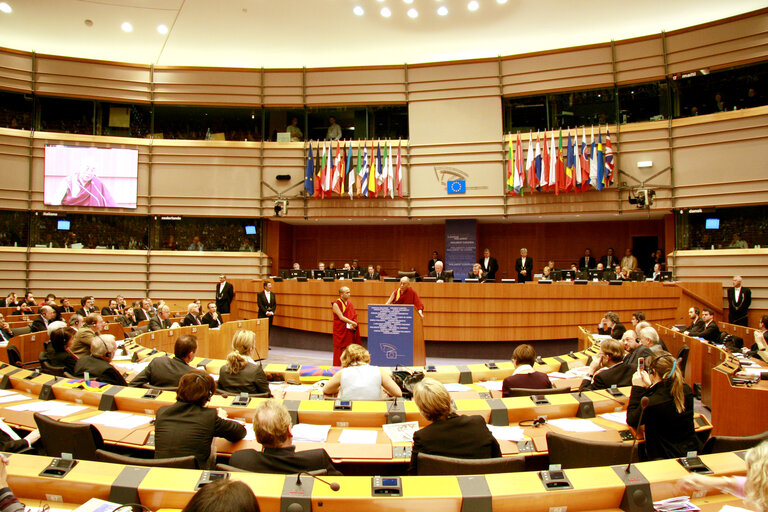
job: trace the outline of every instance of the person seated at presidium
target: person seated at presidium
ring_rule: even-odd
[[[632,381],[632,376],[634,368],[624,363],[624,349],[621,341],[612,338],[603,340],[600,345],[600,353],[594,356],[589,368],[588,372],[584,377],[579,389],[580,391],[606,389],[615,385],[621,387],[630,385]]]
[[[47,363],[51,366],[64,368],[65,371],[71,374],[75,374],[75,369],[78,359],[69,349],[70,343],[76,332],[73,328],[66,326],[53,330],[50,334],[50,342],[45,355]]]
[[[696,435],[694,426],[693,393],[690,387],[684,382],[682,373],[674,356],[665,351],[646,361],[646,370],[637,369],[632,378],[632,388],[627,409],[627,424],[636,429],[640,426],[641,404],[642,398],[647,396],[649,401],[642,418],[645,429],[645,443],[640,446],[640,460],[651,460],[684,457],[691,451],[700,451],[701,443]]]
[[[504,379],[502,387],[502,397],[510,397],[509,390],[513,388],[536,389],[549,389],[553,387],[546,373],[533,370],[536,358],[536,354],[535,350],[531,345],[525,344],[521,344],[513,351],[512,360],[516,368],[512,375]]]
[[[389,373],[382,368],[370,366],[370,354],[365,348],[357,344],[352,344],[345,349],[341,356],[342,369],[332,376],[323,389],[324,395],[334,395],[338,390],[340,399],[349,400],[377,400],[382,398],[382,387],[390,396],[401,397],[402,392]]]
[[[369,264],[367,271],[364,275],[363,277],[367,280],[380,280],[381,278],[379,274],[375,271],[373,266]]]
[[[483,272],[481,265],[478,263],[474,263],[473,266],[472,271],[468,273],[467,279],[476,279],[480,282],[485,282],[487,279],[487,274]]]
[[[197,336],[190,334],[183,334],[178,337],[174,345],[174,357],[155,357],[149,363],[131,382],[131,387],[140,387],[146,384],[150,386],[168,388],[177,386],[182,376],[194,369],[189,363],[195,358],[198,343]]]
[[[216,391],[216,384],[213,378],[204,371],[195,369],[189,372],[180,379],[177,394],[177,400],[174,404],[162,407],[157,410],[155,428],[155,458],[180,457],[194,455],[199,468],[211,468],[215,462],[215,452],[212,453],[212,442],[214,437],[222,437],[231,442],[237,442],[245,437],[247,429],[239,423],[228,419],[225,410],[204,407]]]
[[[123,386],[127,386],[127,383],[122,375],[111,363],[116,351],[115,337],[109,334],[105,334],[94,337],[90,347],[90,354],[79,358],[75,366],[75,371],[74,375],[78,377],[84,377],[86,372],[89,374],[89,378],[96,381],[108,384]]]
[[[431,424],[415,432],[413,438],[413,444],[408,474],[417,474],[418,452],[450,457],[472,459],[502,457],[498,441],[493,437],[482,417],[477,415],[457,415],[450,396],[443,384],[433,378],[425,378],[415,386],[413,399],[421,413]]]
[[[260,357],[256,352],[256,334],[249,330],[239,330],[233,335],[232,346],[233,350],[227,357],[227,363],[219,371],[218,387],[222,391],[239,394],[239,393],[258,394],[269,392],[269,383],[260,363],[256,364],[253,356]]]
[[[444,270],[444,265],[442,261],[438,260],[434,264],[433,270],[429,272],[429,277],[433,277],[436,278],[436,282],[451,282],[454,280],[449,273]]]
[[[757,355],[758,352],[763,351],[768,351],[768,315],[763,315],[760,323],[760,327],[754,331],[754,343],[751,348],[743,347],[742,350],[743,353],[751,357]]]
[[[287,409],[284,405],[274,400],[266,400],[257,407],[254,413],[253,423],[256,439],[262,446],[261,452],[251,449],[238,450],[232,454],[229,464],[245,470],[262,473],[293,474],[306,471],[326,470],[328,475],[338,476],[342,474],[334,467],[330,458],[325,450],[321,448],[308,450],[296,451],[296,447],[292,444],[293,436],[291,432],[291,419]]]

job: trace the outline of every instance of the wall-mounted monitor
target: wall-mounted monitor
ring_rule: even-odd
[[[255,225],[246,225],[245,227],[245,231],[246,235],[255,235],[257,234],[256,227]]]
[[[58,220],[57,223],[57,229],[59,230],[68,231],[70,230],[71,222],[68,220]]]
[[[720,219],[718,218],[707,218],[705,221],[705,228],[708,229],[715,229],[715,230],[720,228]]]
[[[44,178],[44,204],[56,206],[76,206],[118,208],[136,208],[137,194],[138,150],[131,149],[81,147],[50,145],[45,147]]]

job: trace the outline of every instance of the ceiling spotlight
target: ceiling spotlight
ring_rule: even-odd
[[[418,11],[414,8],[412,8],[407,11],[407,15],[411,18],[414,19],[418,17]]]
[[[402,0],[405,2],[403,3],[409,4],[413,4],[414,0]]]
[[[437,11],[437,14],[441,16],[446,16],[448,13],[448,8],[445,6],[440,6]]]
[[[360,6],[358,5],[353,8],[353,13],[358,16],[360,16],[364,15],[364,9]]]
[[[7,2],[0,2],[0,11],[7,14],[11,13],[13,9],[12,8]]]
[[[498,4],[506,4],[507,2],[507,0],[496,0]]]
[[[473,11],[477,11],[479,7],[479,3],[475,0],[473,0],[469,2],[467,6],[468,10]]]
[[[122,30],[125,32],[132,32],[133,28],[132,24],[128,22],[123,22],[121,26]]]
[[[161,34],[167,34],[169,29],[168,28],[166,25],[162,24],[161,24],[157,26],[157,31]]]
[[[381,9],[380,13],[382,17],[388,18],[392,15],[391,10],[387,7],[385,7]]]

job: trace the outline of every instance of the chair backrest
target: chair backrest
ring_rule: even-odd
[[[162,467],[186,469],[197,469],[197,463],[194,455],[179,457],[152,459],[137,458],[114,453],[101,449],[97,449],[95,453],[99,461],[127,465],[151,467]]]
[[[417,462],[417,475],[466,475],[525,471],[525,461],[523,456],[474,459],[463,459],[430,454],[419,452]]]
[[[678,365],[680,369],[682,374],[684,374],[690,349],[687,345],[683,345],[680,349],[677,355]]]
[[[549,456],[549,464],[560,464],[563,469],[624,464],[629,462],[633,444],[629,443],[591,441],[565,435],[550,431],[546,434]],[[637,451],[632,456],[632,461],[637,462]]]
[[[235,472],[247,472],[249,471],[233,466],[226,464],[220,463],[216,465],[216,470],[220,471]]]
[[[62,367],[53,365],[51,365],[47,359],[44,358],[40,360],[41,364],[42,372],[51,375],[59,377],[64,377],[65,375],[66,367]]]
[[[144,383],[141,388],[150,389],[154,389],[164,391],[176,391],[178,390],[178,386],[167,386],[169,387],[154,386],[149,383]]]
[[[764,440],[768,439],[768,430],[752,436],[711,436],[706,442],[702,450],[704,454],[727,452],[745,450],[749,449],[759,444]]]
[[[22,358],[19,349],[15,345],[9,344],[7,347],[8,362],[13,366],[22,367]]]
[[[505,392],[505,397],[513,397],[537,395],[562,394],[567,393],[571,391],[569,387],[564,387],[560,388],[537,389],[529,388],[511,388]]]
[[[103,447],[103,438],[95,426],[88,424],[66,423],[55,420],[39,413],[34,413],[34,418],[40,433],[42,444],[47,456],[56,457],[61,457],[62,453],[70,453],[74,459],[89,460],[98,460],[96,450]]]

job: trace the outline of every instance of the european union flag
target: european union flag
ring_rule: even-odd
[[[447,193],[451,194],[466,193],[466,180],[453,180],[447,182]]]

